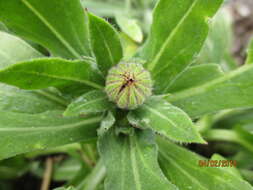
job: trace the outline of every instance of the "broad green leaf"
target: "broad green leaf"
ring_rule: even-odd
[[[0,32],[0,68],[3,68],[10,65],[14,64],[18,62],[36,58],[43,57],[43,55],[33,48],[27,43],[19,38],[4,32]]]
[[[179,107],[182,109],[192,117],[194,118],[200,116],[204,114],[211,113],[222,110],[236,108],[242,108],[253,107],[253,70],[253,65],[245,65],[240,68],[225,75],[208,83],[195,87],[178,92],[167,96],[166,100],[174,105]]]
[[[100,154],[106,168],[107,176],[105,182],[105,190],[152,190],[156,189],[163,190],[177,190],[177,188],[168,181],[166,179],[162,173],[158,165],[157,160],[157,154],[158,152],[153,133],[149,130],[143,130],[133,132],[130,136],[121,134],[122,135],[117,136],[114,130],[115,129],[111,129],[100,138],[98,144]]]
[[[96,138],[96,130],[102,117],[101,116],[79,117],[63,117],[61,111],[51,111],[39,114],[28,114],[8,112],[4,111],[0,111],[0,160],[14,156],[18,154],[39,150],[82,141],[88,141],[92,140]]]
[[[153,78],[156,82],[156,92],[161,93],[166,93],[171,84],[177,76],[179,74],[192,62],[194,57],[199,53],[206,38],[208,33],[208,23],[221,4],[223,0],[178,0],[177,2],[170,0],[160,0],[155,8],[153,16],[153,22],[150,35],[145,45],[139,54],[142,58],[147,60],[146,67],[152,72]]]
[[[69,105],[67,109],[64,113],[65,117],[66,116],[83,115],[93,113],[98,113],[103,112],[113,107],[113,104],[109,102],[109,101],[105,92],[97,90],[95,90],[86,93],[80,97],[78,98]]]
[[[121,45],[120,39],[118,34],[116,30],[107,22],[101,18],[89,13],[88,15],[89,17],[89,24],[92,48],[94,53],[96,57],[98,66],[105,76],[106,76],[109,69],[120,61],[123,55],[123,51]]]
[[[176,185],[181,189],[208,190],[252,190],[253,188],[248,182],[241,179],[233,175],[229,172],[224,171],[222,168],[208,167],[199,167],[199,160],[208,160],[200,156],[176,145],[160,138],[159,141],[159,158],[160,164],[166,176]]]
[[[124,55],[124,59],[128,60],[132,58],[136,52],[138,48],[138,44],[134,42],[131,38],[126,35],[125,33],[121,32],[120,35],[123,48]]]
[[[11,112],[30,113],[30,114],[35,113],[41,113],[49,110],[64,109],[64,108],[65,107],[58,103],[54,102],[50,100],[46,97],[35,92],[21,90],[17,88],[9,86],[2,84],[0,84],[0,110],[5,111]]]
[[[248,56],[246,62],[246,64],[253,64],[253,39],[252,39],[249,45],[247,52]]]
[[[220,169],[224,170],[224,172],[228,172],[232,175],[241,179],[243,179],[238,169],[234,167],[221,167]],[[213,154],[210,160],[215,160],[219,161],[224,160],[228,160],[222,156],[218,154]]]
[[[69,85],[73,83],[80,83],[86,86],[100,89],[103,88],[103,79],[102,77],[90,62],[84,61],[70,61],[58,58],[43,58],[41,59],[36,59],[29,61],[22,62],[8,67],[0,71],[0,82],[19,87],[19,88],[32,90],[33,89],[40,89],[50,87],[59,87],[65,85]]]
[[[0,0],[0,19],[7,27],[18,35],[24,38],[35,42],[50,50],[51,53],[56,56],[60,56],[66,58],[82,58],[83,55],[90,55],[90,49],[88,33],[88,19],[79,1],[80,0],[72,0],[71,3],[67,0],[45,0],[41,1],[37,0]]]
[[[116,15],[116,19],[117,23],[122,31],[130,37],[130,38],[139,43],[141,43],[143,39],[143,34],[141,29],[137,22],[137,20],[130,18],[126,17],[128,16],[123,16],[122,14],[120,15]]]
[[[237,66],[235,62],[236,61],[230,61],[230,59],[232,60],[231,48],[233,44],[232,16],[230,12],[227,8],[228,7],[223,7],[225,8],[220,9],[216,16],[213,19],[210,25],[210,31],[207,39],[196,61],[196,62],[200,64],[207,63],[215,63],[221,65],[224,71],[228,71],[236,68]]]
[[[197,131],[196,128],[190,118],[183,111],[178,108],[159,98],[153,97],[141,106],[135,110],[131,111],[128,117],[129,122],[133,125],[137,127],[144,128],[149,128],[157,133],[162,135],[174,141],[191,143],[189,142],[205,143],[205,142]]]
[[[183,90],[188,88],[197,87],[195,86],[201,85],[219,77],[220,77],[224,74],[223,73],[219,65],[215,64],[204,64],[206,65],[202,65],[194,66],[190,67],[184,71],[177,77],[173,83],[168,89],[169,92],[175,92]]]

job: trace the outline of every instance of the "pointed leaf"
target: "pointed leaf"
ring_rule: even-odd
[[[248,182],[241,179],[233,175],[229,172],[224,171],[222,168],[208,167],[200,167],[199,162],[201,160],[208,160],[200,156],[187,150],[160,138],[159,141],[159,160],[163,170],[166,176],[175,184],[181,189],[212,190],[252,190],[253,188]]]
[[[40,89],[50,87],[56,87],[66,85],[73,83],[80,83],[86,86],[101,89],[103,84],[103,80],[101,76],[91,63],[84,61],[70,61],[58,58],[44,58],[40,59],[35,59],[31,61],[22,62],[11,66],[7,68],[0,71],[0,81],[7,84],[16,86],[23,89]]]
[[[190,88],[201,85],[219,77],[223,76],[223,72],[218,64],[206,64],[204,65],[199,65],[190,67],[184,71],[177,77],[173,83],[168,89],[170,93],[180,91],[185,89]]]
[[[103,91],[95,90],[87,93],[86,93],[74,101],[69,105],[67,109],[64,113],[65,116],[71,116],[84,114],[96,113],[103,112],[109,109],[113,106],[113,104],[109,102],[107,95]]]
[[[29,114],[8,112],[4,111],[0,111],[0,160],[19,154],[48,148],[83,141],[88,141],[92,140],[96,138],[96,130],[102,117],[100,116],[93,116],[80,118],[76,117],[63,117],[61,111],[52,111],[39,114]]]
[[[116,136],[114,129],[111,129],[100,138],[98,143],[99,149],[101,156],[106,168],[107,173],[107,177],[105,183],[105,190],[152,190],[156,189],[163,190],[177,190],[177,188],[168,181],[166,180],[159,167],[157,161],[157,147],[154,140],[154,135],[150,130],[140,131],[135,131],[131,136],[125,135]]]
[[[3,68],[12,64],[14,64],[17,62],[23,61],[35,58],[43,57],[43,55],[33,48],[27,43],[19,38],[4,32],[0,32],[0,68]]]
[[[208,34],[208,22],[215,13],[221,4],[222,0],[179,0],[177,2],[169,0],[159,0],[153,15],[153,22],[151,30],[151,34],[148,39],[140,54],[142,58],[147,60],[146,67],[151,71],[156,83],[156,91],[159,93],[167,93],[169,87],[178,74],[182,72],[193,60],[194,56],[198,54]],[[166,81],[164,80],[165,76],[167,77]]]
[[[90,51],[88,33],[88,26],[87,17],[83,10],[79,0],[72,0],[71,3],[67,0],[45,0],[41,1],[37,0],[0,0],[0,20],[10,29],[20,36],[33,41],[41,45],[50,50],[51,53],[56,56],[61,56],[67,58],[82,58],[83,55],[90,55]]]
[[[178,108],[159,98],[153,97],[141,106],[135,110],[131,111],[128,117],[129,122],[133,125],[137,127],[143,128],[147,127],[153,130],[157,133],[163,135],[168,138],[174,141],[191,143],[189,142],[205,143],[205,142],[197,131],[196,128],[190,118],[183,111]]]
[[[195,118],[200,116],[204,114],[211,113],[222,110],[227,109],[249,107],[253,107],[253,81],[253,65],[246,65],[221,77],[212,81],[199,86],[184,90],[174,94],[170,95],[166,98],[167,101],[181,108],[192,117]]]
[[[2,84],[0,84],[0,110],[5,111],[24,113],[41,113],[50,110],[56,110],[65,109],[63,108],[65,107],[60,104],[51,101],[45,97],[35,92],[31,92],[18,89],[14,87],[9,86]]]
[[[91,36],[91,42],[93,50],[97,60],[98,66],[100,69],[104,74],[106,76],[109,69],[120,61],[123,55],[123,51],[121,45],[120,39],[118,34],[116,30],[107,22],[105,20],[94,15],[89,13],[89,25]]]

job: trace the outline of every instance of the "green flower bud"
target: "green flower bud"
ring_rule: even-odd
[[[137,108],[139,105],[143,104],[147,97],[151,96],[152,92],[152,82],[151,77],[149,72],[145,70],[141,64],[135,63],[123,62],[110,69],[106,79],[106,86],[105,90],[110,100],[116,103],[119,108],[124,109],[129,109],[129,110]]]

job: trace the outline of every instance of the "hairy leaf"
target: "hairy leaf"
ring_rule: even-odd
[[[2,84],[0,84],[0,110],[5,111],[25,113],[41,113],[49,110],[64,109],[64,107],[60,104],[53,102],[45,97],[35,92],[21,90],[14,87],[9,86]]]
[[[189,117],[183,111],[178,108],[159,98],[153,97],[141,106],[135,110],[131,111],[129,115],[128,114],[128,119],[132,125],[138,127],[143,128],[147,127],[155,131],[155,132],[175,141],[181,142],[185,142],[189,143],[190,142],[205,143],[205,142],[197,131],[193,123]]]
[[[44,58],[40,59],[35,59],[31,61],[22,62],[11,66],[0,71],[0,81],[7,84],[16,86],[23,89],[40,89],[50,87],[59,87],[65,85],[69,85],[73,83],[80,83],[86,86],[101,89],[103,84],[103,78],[94,67],[92,64],[87,61],[70,61],[58,58]]]
[[[109,101],[106,94],[102,91],[96,90],[86,93],[78,98],[70,104],[64,114],[64,115],[69,116],[85,114],[96,113],[103,112],[109,109],[114,105],[109,102]]]
[[[106,76],[109,69],[120,61],[123,55],[123,52],[119,36],[117,32],[111,25],[101,18],[89,13],[89,25],[91,36],[91,42],[93,50],[97,60],[98,66],[100,69],[104,74]]]
[[[63,117],[61,111],[51,111],[39,114],[29,114],[8,112],[4,111],[0,111],[0,159],[4,159],[19,154],[33,151],[38,150],[45,149],[71,143],[83,141],[88,141],[92,140],[96,138],[96,130],[102,117],[101,116],[79,117]]]
[[[194,66],[190,67],[181,73],[175,80],[168,90],[170,93],[180,91],[185,89],[190,88],[201,85],[219,77],[223,75],[223,73],[219,65],[215,64],[204,64],[206,65],[202,65]]]
[[[212,113],[220,110],[236,108],[251,107],[253,106],[253,65],[246,65],[221,77],[210,82],[202,85],[181,91],[167,96],[167,101],[179,107],[189,114],[192,117],[197,117],[208,113]]]
[[[249,183],[234,175],[229,172],[224,171],[222,168],[208,167],[199,167],[199,160],[208,160],[200,156],[176,145],[164,140],[163,141],[160,137],[159,142],[159,160],[163,170],[166,176],[175,184],[181,189],[212,190],[210,189],[217,190],[252,190],[253,188]]]
[[[17,62],[23,61],[36,58],[43,57],[43,55],[33,48],[27,43],[19,38],[4,32],[0,32],[0,68],[4,68],[5,67],[16,63]]]
[[[88,33],[88,19],[82,8],[79,0],[71,0],[71,4],[69,0],[42,0],[44,1],[36,0],[0,0],[0,20],[10,29],[23,38],[31,40],[41,45],[50,50],[51,53],[56,56],[61,56],[67,58],[82,58],[83,55],[90,55],[90,49]]]
[[[105,190],[152,190],[156,189],[163,190],[177,190],[177,188],[168,181],[166,179],[162,173],[158,165],[157,160],[157,147],[154,141],[154,137],[153,133],[149,130],[141,131],[136,131],[129,136],[120,135],[118,136],[116,135],[114,130],[112,128],[100,138],[98,144],[100,153],[105,165],[107,173],[107,177],[105,183]]]
[[[155,8],[153,16],[153,22],[150,35],[146,43],[140,53],[140,56],[147,61],[146,67],[151,71],[156,83],[156,92],[160,93],[164,93],[168,92],[168,89],[178,74],[182,72],[191,62],[195,56],[199,53],[208,33],[208,22],[215,13],[221,4],[223,0],[178,0],[177,2],[170,0],[160,0]]]

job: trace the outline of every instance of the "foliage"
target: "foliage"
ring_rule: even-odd
[[[222,32],[220,22],[224,22],[229,30],[230,24],[227,19],[219,20],[223,15],[216,15],[214,22],[210,22],[222,4],[222,0],[178,0],[176,4],[173,0],[145,1],[126,1],[126,11],[134,8],[130,15],[121,14],[123,1],[98,1],[60,0],[0,0],[0,72],[0,172],[5,176],[0,183],[0,188],[8,190],[10,184],[4,180],[16,178],[29,171],[42,178],[44,170],[41,160],[30,161],[45,158],[54,159],[54,174],[52,178],[56,181],[62,180],[67,181],[66,185],[56,190],[130,190],[175,190],[179,189],[252,190],[250,183],[252,174],[253,134],[252,108],[253,104],[253,43],[249,45],[247,64],[238,68],[229,52],[231,36],[226,40],[216,44]],[[153,94],[143,104],[132,110],[120,109],[110,101],[104,89],[108,72],[114,65],[130,62],[141,64],[151,74],[154,85]],[[205,145],[211,141],[228,142],[227,144],[218,143],[219,149],[223,148],[225,153],[235,152],[232,158],[238,161],[238,168],[203,168],[198,165],[199,160],[208,159],[175,144],[185,144],[196,143]],[[138,23],[148,16],[136,13],[147,11],[156,3],[153,13],[153,21],[150,27],[150,32]],[[115,27],[104,19],[96,15],[114,17]],[[215,154],[211,159],[224,160],[222,156]],[[115,14],[111,15],[105,6],[112,7]],[[213,50],[207,44],[213,44]],[[130,90],[128,96],[132,98]],[[84,9],[81,5],[89,7]]]

